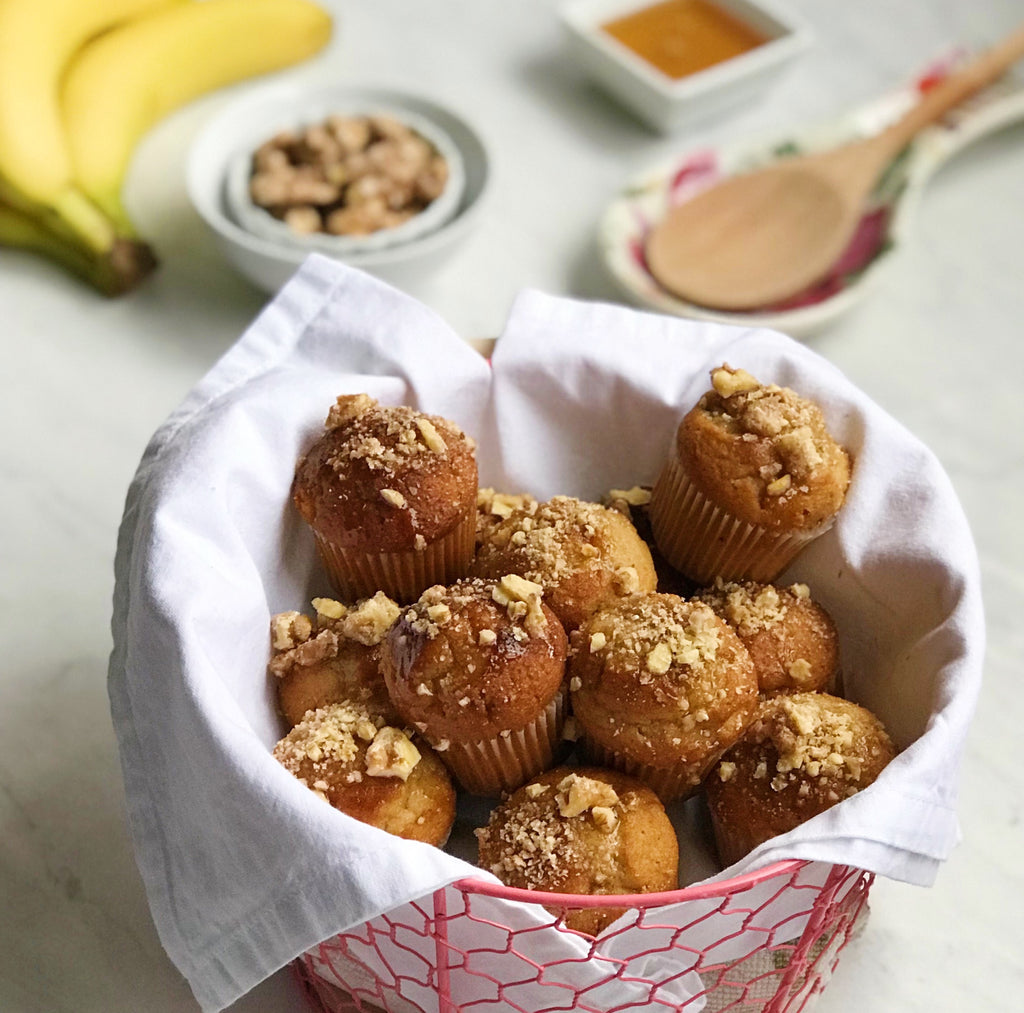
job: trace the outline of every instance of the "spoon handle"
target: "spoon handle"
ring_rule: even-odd
[[[978,56],[962,69],[953,73],[927,91],[916,105],[903,117],[879,135],[879,140],[885,137],[885,147],[894,154],[903,148],[919,131],[933,123],[949,110],[996,79],[1011,65],[1024,54],[1024,25],[1021,25],[1002,41]]]

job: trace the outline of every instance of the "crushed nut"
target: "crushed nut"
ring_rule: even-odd
[[[386,725],[379,730],[366,751],[366,761],[367,773],[374,777],[397,777],[405,781],[421,758],[420,752],[411,741],[401,730]]]

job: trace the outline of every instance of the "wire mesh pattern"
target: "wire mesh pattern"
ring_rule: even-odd
[[[320,1013],[462,1013],[577,1011],[593,1013],[633,1010],[671,1010],[689,1013],[801,1013],[829,982],[843,947],[865,919],[872,874],[826,863],[790,861],[729,881],[667,893],[614,898],[530,893],[475,880],[462,880],[421,900],[404,905],[322,943],[295,962],[294,968],[312,1008]],[[597,938],[571,930],[564,922],[569,911],[595,907],[621,909],[622,915]]]

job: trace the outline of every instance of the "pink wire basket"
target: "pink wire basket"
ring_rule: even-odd
[[[787,861],[729,880],[666,893],[623,896],[575,896],[513,889],[475,879],[461,880],[421,900],[405,904],[318,945],[292,965],[311,1007],[319,1013],[446,1013],[487,1011],[612,1013],[619,1010],[740,1011],[795,1013],[808,1009],[830,980],[842,949],[865,921],[872,873],[819,862]],[[596,938],[567,928],[565,918],[571,911],[594,907],[621,909],[623,914]]]

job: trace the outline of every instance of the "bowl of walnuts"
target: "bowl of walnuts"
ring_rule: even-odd
[[[410,273],[429,269],[464,236],[474,222],[489,179],[489,159],[485,145],[475,129],[454,112],[430,100],[389,89],[287,84],[253,89],[216,115],[199,134],[189,157],[188,184],[191,200],[234,266],[262,288],[276,291],[311,253],[323,254],[375,273],[394,283],[406,282]]]

